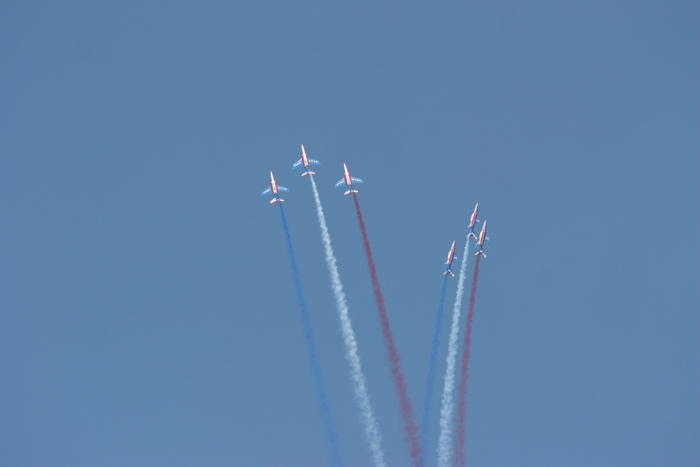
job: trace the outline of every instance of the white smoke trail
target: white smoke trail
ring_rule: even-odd
[[[466,269],[469,252],[469,238],[467,240],[461,265],[455,302],[453,310],[453,318],[449,337],[447,363],[442,401],[440,424],[440,433],[438,447],[438,467],[449,467],[452,438],[452,426],[454,407],[454,402],[453,398],[457,347],[457,341],[459,329],[459,321],[461,310],[461,303],[464,291],[464,284],[466,273]]]
[[[325,257],[330,274],[332,286],[341,323],[341,329],[345,345],[346,357],[350,365],[356,400],[359,406],[366,437],[369,444],[375,467],[385,467],[381,442],[379,427],[372,410],[366,385],[366,380],[361,368],[360,359],[358,352],[358,347],[349,315],[348,307],[337,267],[336,260],[332,249],[331,242],[318,192],[313,176],[310,176],[325,252]]]

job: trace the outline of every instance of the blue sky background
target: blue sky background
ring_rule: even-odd
[[[407,465],[408,456],[352,202],[331,186],[341,177],[343,161],[365,182],[359,193],[414,411],[420,414],[445,255],[454,238],[463,249],[469,213],[478,200],[491,237],[482,266],[475,310],[467,415],[467,464],[485,466],[687,466],[700,464],[700,240],[700,94],[700,9],[697,2],[607,2],[570,2],[360,2],[177,3],[173,2],[2,2],[0,10],[0,464],[18,466],[328,465],[329,456],[316,401],[278,210],[259,197],[271,169],[290,190],[285,204],[343,455],[348,465],[367,465],[370,458],[356,410],[308,180],[291,170],[303,142],[311,157],[322,160],[317,179],[389,465]],[[446,314],[441,343],[428,465],[433,465],[449,318]],[[451,311],[457,281],[450,281],[446,306]]]

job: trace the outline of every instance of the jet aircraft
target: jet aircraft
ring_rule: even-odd
[[[478,239],[477,245],[479,249],[475,255],[476,256],[482,255],[485,259],[486,255],[483,251],[483,245],[485,240],[489,240],[490,239],[486,236],[487,228],[487,221],[484,221],[484,223]]]
[[[471,216],[470,221],[470,225],[467,227],[471,230],[467,236],[467,240],[468,239],[472,236],[475,240],[479,240],[478,239],[474,231],[475,224],[479,222],[478,215],[478,204],[477,202],[473,213]]]
[[[446,268],[446,271],[442,274],[445,275],[450,274],[453,278],[454,274],[451,269],[452,264],[453,260],[458,258],[454,255],[455,253],[455,249],[456,239],[452,244],[447,256],[447,260],[445,264]]]
[[[264,196],[270,193],[274,194],[273,195],[273,199],[269,202],[272,204],[279,202],[284,202],[284,200],[279,197],[279,192],[289,192],[289,189],[283,186],[277,184],[274,178],[272,170],[270,173],[270,186],[262,192],[261,196]]]
[[[345,163],[344,164],[344,174],[343,178],[335,184],[336,188],[340,187],[343,183],[349,188],[343,195],[347,195],[352,193],[355,194],[359,192],[353,188],[352,183],[363,183],[363,180],[351,176],[349,172]]]
[[[303,165],[305,172],[301,175],[304,176],[311,175],[315,175],[315,172],[310,171],[310,165],[320,165],[319,161],[309,158],[305,151],[303,144],[302,143],[301,148],[302,152],[301,159],[293,164],[293,169]]]

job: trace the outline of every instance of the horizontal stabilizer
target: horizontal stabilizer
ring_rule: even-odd
[[[270,204],[274,204],[278,202],[284,202],[284,200],[283,199],[273,198],[270,202]]]
[[[307,171],[302,174],[302,177],[309,175],[315,175],[316,173],[311,171]]]
[[[354,190],[349,190],[344,193],[344,195],[347,195],[352,193],[357,194],[358,192],[359,191],[352,189]]]
[[[485,258],[486,258],[486,254],[482,251],[484,250],[479,250],[475,255],[475,256],[479,256],[480,255],[484,257]]]
[[[454,273],[450,270],[448,270],[443,273],[444,276],[448,274],[452,275],[450,276],[453,277],[454,277]]]

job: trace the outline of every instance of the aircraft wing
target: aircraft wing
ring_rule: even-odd
[[[278,185],[277,188],[279,192],[289,192],[290,190],[284,186]]]
[[[352,182],[355,183],[364,183],[362,179],[357,178],[353,177],[351,177]]]
[[[309,159],[309,164],[315,165],[319,165],[322,164],[318,161],[314,159]]]
[[[345,183],[345,179],[344,178],[342,179],[335,184],[335,188],[337,188],[341,186]]]
[[[293,169],[294,169],[300,166],[302,163],[303,162],[301,158],[300,160],[299,160],[293,164]]]
[[[270,193],[271,193],[271,188],[269,187],[261,193],[261,196],[264,196]]]

